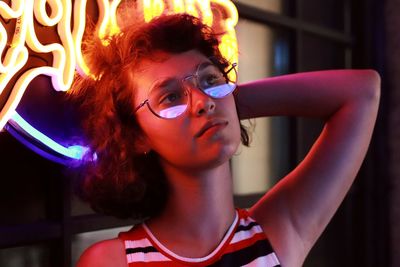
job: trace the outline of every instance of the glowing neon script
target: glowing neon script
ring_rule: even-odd
[[[220,42],[219,48],[223,56],[228,59],[231,63],[238,62],[238,49],[235,28],[238,21],[238,13],[234,4],[229,0],[137,0],[137,7],[138,11],[134,14],[142,14],[144,22],[148,22],[155,17],[164,14],[187,13],[200,18],[206,24],[214,28],[218,28],[216,32],[223,32]],[[111,4],[106,0],[98,0],[98,3],[100,12],[98,26],[98,37],[101,39],[109,35],[117,34],[120,28],[117,22],[117,11],[122,0],[114,0]],[[75,15],[73,35],[75,42],[75,51],[78,71],[83,75],[87,75],[96,78],[91,74],[82,54],[81,46],[84,30],[80,25],[85,24],[86,0],[75,2],[74,11]],[[213,10],[220,16],[216,20]],[[108,45],[105,41],[103,45]]]
[[[213,27],[214,29],[218,28],[217,33],[220,29],[224,33],[221,39],[219,48],[223,56],[231,62],[238,62],[238,51],[235,27],[238,22],[238,13],[234,4],[229,0],[151,0],[146,1],[138,1],[139,3],[138,7],[144,15],[144,20],[147,22],[153,18],[162,14],[181,13],[187,13],[202,19],[203,23]],[[215,19],[215,15],[213,14],[213,10],[222,17]],[[221,22],[221,26],[217,24]]]
[[[52,53],[53,59],[52,66],[45,66],[30,69],[23,73],[16,82],[6,103],[0,113],[0,129],[2,129],[7,121],[11,118],[27,87],[34,78],[40,75],[46,75],[51,77],[54,89],[60,91],[65,91],[70,88],[73,78],[76,63],[73,48],[73,41],[71,32],[69,28],[71,24],[71,1],[50,1],[39,0],[35,1],[12,1],[12,8],[3,2],[0,2],[0,14],[3,18],[16,19],[16,26],[13,38],[10,43],[10,48],[4,52],[8,40],[6,30],[2,24],[0,28],[0,51],[5,55],[4,59],[0,64],[0,94],[10,80],[28,61],[28,48],[38,53]],[[50,27],[57,24],[58,34],[61,40],[62,44],[54,43],[45,45],[41,44],[35,33],[34,24],[34,19],[44,26]],[[48,16],[46,10],[46,3],[50,6],[52,15]]]
[[[90,75],[90,71],[85,63],[81,49],[82,40],[86,24],[85,20],[87,0],[75,1],[72,7],[72,0],[37,0],[31,1],[11,0],[10,5],[0,0],[0,16],[7,20],[16,19],[16,25],[12,38],[8,38],[4,25],[0,24],[0,51],[3,56],[0,62],[0,95],[11,80],[18,74],[18,78],[13,87],[4,105],[0,111],[0,130],[11,119],[32,136],[37,138],[37,130],[22,119],[15,111],[23,95],[31,81],[39,75],[45,75],[51,77],[53,88],[58,91],[66,91],[70,88],[73,78],[75,67],[81,74]],[[158,15],[165,13],[181,13],[185,12],[201,18],[205,24],[215,27],[212,9],[218,9],[221,14],[221,28],[227,33],[222,36],[220,47],[222,54],[233,62],[237,62],[237,45],[234,27],[238,20],[237,10],[231,1],[227,0],[143,0],[138,2],[138,8],[142,10],[143,18],[146,22]],[[121,1],[97,0],[98,10],[99,10],[98,29],[99,38],[118,33],[119,29],[117,22],[117,10]],[[42,54],[52,53],[52,65],[33,68],[29,69],[23,73],[19,73],[27,63],[29,58],[29,49]],[[57,32],[61,43],[42,44],[36,34],[34,26],[35,21],[45,27],[57,27]],[[42,137],[43,142],[50,148],[55,149],[53,143],[48,139]],[[73,18],[73,29],[71,32],[71,18]],[[71,154],[65,153],[69,157],[75,158]]]
[[[39,131],[34,128],[20,116],[16,113],[10,121],[13,124],[15,124],[22,128],[26,131],[30,133],[31,136],[44,145],[45,145],[56,152],[60,154],[68,157],[74,159],[81,159],[86,151],[84,147],[79,146],[75,146],[65,147],[59,144]]]

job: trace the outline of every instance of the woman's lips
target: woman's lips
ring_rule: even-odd
[[[228,125],[228,121],[224,120],[210,120],[205,123],[197,133],[195,136],[197,138],[203,136],[206,132],[208,135],[208,133],[212,134],[227,126]]]

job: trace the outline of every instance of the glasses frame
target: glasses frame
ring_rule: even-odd
[[[236,66],[237,68],[237,63],[233,63],[229,65],[227,65],[231,67],[226,71],[222,71],[220,66],[214,62],[216,61],[211,59],[211,63],[221,70],[222,75],[225,77],[227,83],[231,82],[228,77],[228,74],[233,70],[234,70],[236,75],[236,79],[234,83],[233,83],[235,86],[233,90],[228,94],[220,98],[223,98],[235,91],[237,87],[237,73]],[[196,82],[195,87],[204,94],[214,99],[221,99],[219,98],[213,97],[207,94],[200,87],[199,89],[198,81],[198,77],[199,67],[194,74],[186,76],[180,80],[181,84],[185,89],[189,95],[190,98],[191,94],[191,90],[193,89],[188,89],[186,85],[185,87],[183,82],[188,80],[194,78]],[[147,99],[143,101],[134,109],[134,113],[135,113],[141,108],[146,105],[151,112],[157,117],[162,119],[171,120],[180,117],[182,114],[186,112],[186,110],[179,115],[175,117],[171,118],[166,118],[161,116],[154,111],[151,107],[149,103],[149,98],[147,98]]]

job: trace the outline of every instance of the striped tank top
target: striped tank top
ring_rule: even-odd
[[[235,219],[220,243],[209,255],[201,258],[189,258],[180,256],[171,251],[159,242],[144,223],[136,226],[127,232],[121,232],[118,237],[124,242],[127,261],[129,267],[182,267],[186,266],[201,267],[209,266],[216,267],[237,267],[241,266],[252,267],[270,267],[281,266],[278,259],[260,225],[251,218],[246,210],[241,209],[237,209]]]

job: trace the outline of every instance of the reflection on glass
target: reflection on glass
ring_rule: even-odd
[[[241,195],[259,193],[264,193],[277,178],[276,176],[281,174],[286,171],[288,154],[281,154],[286,150],[281,148],[286,142],[283,137],[285,132],[284,119],[278,118],[260,118],[254,120],[256,126],[254,130],[251,130],[251,141],[250,148],[240,146],[237,154],[232,160],[232,167],[234,183],[234,194]],[[238,76],[239,84],[285,72],[288,60],[287,48],[272,29],[264,25],[246,20],[240,20],[237,27],[237,32],[239,48],[239,61]],[[286,170],[277,170],[277,168],[282,168]],[[280,162],[276,162],[278,157]]]
[[[0,250],[0,266],[9,267],[40,267],[51,266],[49,260],[50,256],[50,252],[44,246],[34,245],[36,246],[23,247],[19,247],[3,249]]]
[[[251,6],[256,7],[260,9],[277,13],[281,14],[282,13],[283,5],[283,1],[285,0],[237,0],[233,2],[235,2],[242,3]]]

